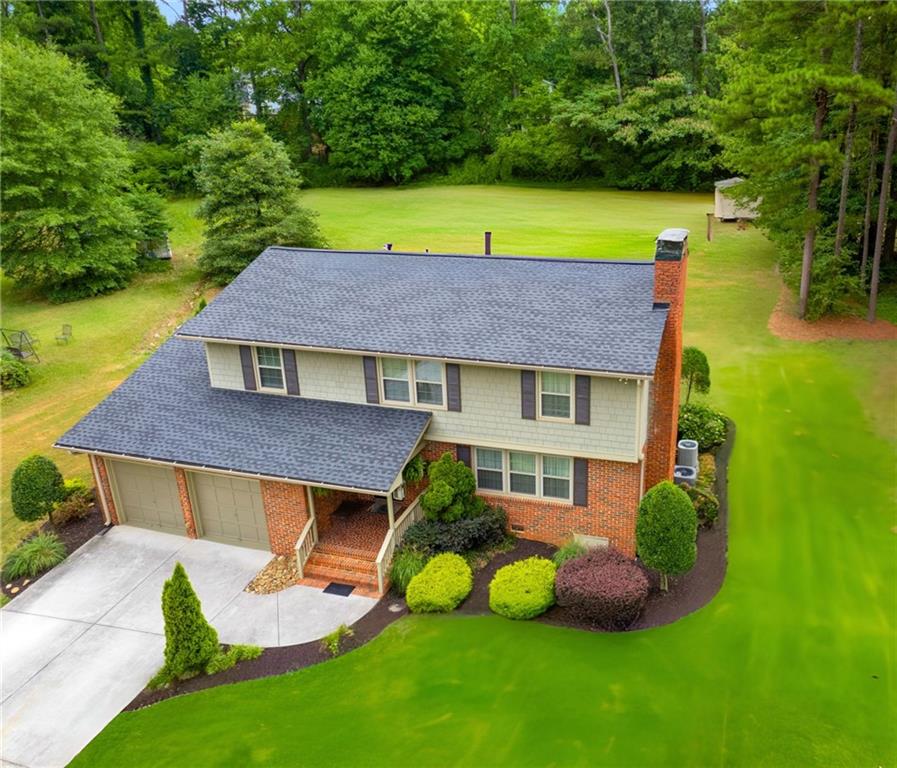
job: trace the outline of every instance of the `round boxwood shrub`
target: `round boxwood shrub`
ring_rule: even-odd
[[[555,603],[555,585],[556,565],[549,560],[537,556],[517,561],[501,568],[497,571],[489,586],[489,606],[492,611],[507,618],[514,619],[531,619],[543,613]]]
[[[0,388],[7,390],[21,388],[26,386],[30,383],[31,377],[31,371],[23,362],[7,352],[3,352],[0,356]]]
[[[662,481],[649,490],[640,501],[636,525],[636,538],[639,557],[646,566],[661,572],[661,589],[667,590],[668,575],[678,575],[689,571],[694,565],[696,558],[697,513],[687,493],[669,481]]]
[[[66,493],[62,476],[54,462],[48,458],[40,455],[32,455],[21,462],[14,471],[11,482],[11,494],[12,508],[16,517],[24,521],[33,521],[45,516],[49,517],[57,503],[65,499]]]
[[[725,438],[727,429],[724,416],[713,409],[703,405],[691,403],[680,406],[678,426],[679,438],[697,440],[701,451],[707,450],[722,443]]]
[[[591,550],[581,557],[569,561],[560,567],[556,577],[555,588],[558,604],[567,609],[574,618],[596,627],[613,630],[627,629],[640,615],[646,602],[649,590],[648,578],[638,565],[613,548]]]
[[[463,557],[453,553],[444,553],[435,557],[429,561],[422,571],[412,578],[408,585],[406,593],[406,601],[410,610],[415,613],[434,612],[451,612],[469,595],[473,585],[472,571]]]

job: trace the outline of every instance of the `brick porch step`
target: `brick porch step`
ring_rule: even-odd
[[[306,563],[304,570],[304,577],[352,584],[369,589],[377,590],[377,573],[375,561],[344,554],[338,554],[327,551],[321,551],[316,547]]]

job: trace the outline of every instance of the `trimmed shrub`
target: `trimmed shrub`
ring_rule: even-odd
[[[699,444],[699,450],[704,451],[721,444],[725,439],[727,429],[724,416],[719,412],[706,406],[698,404],[687,404],[680,407],[678,426],[679,438],[696,440]]]
[[[404,596],[408,585],[412,578],[422,571],[427,561],[427,555],[416,549],[404,546],[397,550],[394,554],[390,570],[390,577],[393,587],[397,593]]]
[[[554,554],[552,558],[554,564],[558,567],[569,561],[585,554],[589,549],[583,544],[572,540],[558,549]]]
[[[3,565],[2,576],[3,580],[10,581],[24,577],[33,577],[52,568],[64,560],[67,555],[66,548],[60,539],[54,533],[39,533],[22,543],[9,554]]]
[[[434,612],[451,612],[469,595],[473,585],[473,576],[470,567],[462,557],[453,553],[444,553],[435,557],[429,561],[422,571],[411,579],[406,592],[406,601],[410,610],[415,613]]]
[[[638,565],[613,548],[591,550],[581,557],[568,561],[558,569],[555,584],[558,605],[567,609],[573,617],[590,625],[611,630],[625,630],[639,617],[644,607],[649,591],[648,577]]]
[[[487,508],[478,515],[449,522],[425,519],[411,525],[403,538],[403,547],[416,549],[426,554],[432,555],[448,552],[463,554],[472,550],[496,546],[504,540],[507,534],[507,516],[502,508]]]
[[[421,505],[428,519],[449,522],[477,514],[485,507],[484,502],[475,496],[476,483],[472,470],[462,462],[453,459],[451,453],[445,452],[438,461],[430,462],[427,473],[431,482],[421,497]]]
[[[695,508],[687,493],[669,481],[662,481],[649,490],[640,502],[636,524],[636,537],[639,557],[646,566],[661,572],[661,589],[667,590],[668,575],[677,575],[689,571],[695,563],[697,552],[696,546],[697,518]]]
[[[555,577],[557,568],[553,562],[541,557],[531,557],[510,564],[498,569],[489,586],[489,606],[492,611],[509,619],[531,619],[543,613],[555,603]]]
[[[21,388],[27,386],[31,380],[31,372],[25,363],[7,352],[3,352],[0,356],[0,387],[4,390],[9,390]]]
[[[177,563],[170,579],[165,582],[162,595],[162,609],[165,622],[165,633],[166,641],[164,654],[165,662],[163,670],[170,680],[187,679],[203,671],[220,652],[217,633],[204,617],[200,602],[182,565]]]
[[[328,652],[333,658],[340,654],[342,639],[354,636],[354,630],[346,625],[342,623],[339,627],[324,637],[321,642],[322,648]]]
[[[65,498],[69,498],[74,495],[79,494],[85,495],[92,492],[91,488],[85,481],[80,478],[70,478],[64,480],[64,485],[63,492]]]
[[[14,471],[11,482],[11,494],[12,508],[16,517],[24,521],[33,521],[45,516],[49,517],[55,504],[63,500],[65,496],[64,482],[61,474],[53,461],[41,455],[32,455],[21,462]]]

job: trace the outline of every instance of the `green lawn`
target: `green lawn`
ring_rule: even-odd
[[[686,225],[693,230],[685,340],[707,350],[713,367],[713,401],[733,416],[739,426],[730,479],[730,568],[722,593],[707,608],[668,627],[628,634],[591,634],[493,618],[429,617],[402,620],[369,645],[332,662],[291,675],[213,689],[118,717],[75,761],[80,766],[251,765],[598,765],[893,766],[897,762],[895,652],[897,593],[895,494],[897,345],[890,343],[792,343],[771,337],[765,324],[779,292],[771,248],[757,232],[721,227],[711,248],[701,238],[709,198],[505,188],[471,189],[434,188],[396,192],[322,190],[309,194],[334,245],[360,246],[392,239],[398,247],[478,249],[481,228],[496,231],[496,251],[563,253],[582,255],[649,255],[652,237],[665,225]]]

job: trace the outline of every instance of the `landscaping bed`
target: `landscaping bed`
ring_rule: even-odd
[[[73,519],[62,525],[57,525],[49,521],[44,522],[38,531],[25,539],[26,541],[38,533],[53,533],[63,542],[68,557],[75,551],[103,530],[105,523],[102,513],[94,503],[87,515],[80,519]],[[11,599],[20,594],[52,569],[30,577],[24,577],[2,583],[2,593]]]

